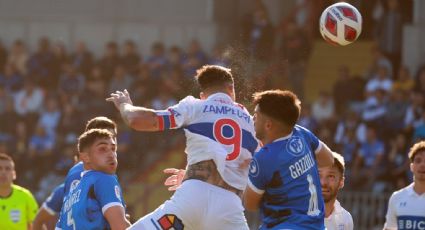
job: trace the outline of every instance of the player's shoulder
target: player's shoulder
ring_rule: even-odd
[[[83,173],[83,178],[86,177],[90,177],[97,182],[111,181],[117,181],[117,176],[114,174],[108,174],[100,171],[92,170],[90,171],[85,172],[87,173]]]
[[[33,196],[31,192],[27,189],[18,185],[13,184],[12,186],[13,192],[14,193],[15,193],[19,196],[30,198],[34,197]]]
[[[393,193],[391,196],[392,201],[393,200],[397,200],[401,198],[405,197],[411,193],[413,192],[413,184],[411,184],[394,192]]]
[[[188,96],[187,96],[179,101],[179,104],[187,104],[196,103],[202,100],[199,100],[201,99],[196,98],[191,95],[190,95]]]
[[[294,131],[299,133],[306,134],[311,134],[312,132],[308,129],[300,125],[296,124],[294,127]]]
[[[77,163],[72,167],[71,168],[68,172],[67,176],[69,176],[73,175],[78,174],[84,171],[84,167],[83,162],[79,162]]]

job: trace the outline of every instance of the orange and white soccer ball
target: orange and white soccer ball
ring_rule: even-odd
[[[326,8],[322,13],[320,20],[320,32],[324,39],[331,44],[344,46],[349,44],[355,41],[359,36],[361,32],[362,28],[362,17],[359,11],[353,6],[347,3],[343,2],[339,2],[332,5]]]

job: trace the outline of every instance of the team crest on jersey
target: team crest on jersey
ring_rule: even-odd
[[[12,209],[10,212],[10,219],[11,219],[13,223],[18,223],[21,219],[21,211],[16,209]]]
[[[71,183],[70,188],[70,192],[72,192],[78,185],[80,181],[81,180],[73,180]]]
[[[115,189],[114,187],[115,191],[115,194],[118,199],[121,200],[121,196],[120,189],[118,185],[115,185]]]
[[[182,222],[176,215],[172,214],[166,214],[159,219],[157,221],[160,226],[162,230],[183,230],[184,228],[184,226]]]
[[[295,156],[300,156],[303,152],[304,148],[304,144],[301,138],[297,137],[292,137],[289,141],[286,146],[288,152]]]
[[[259,169],[257,160],[254,157],[251,161],[249,169],[249,174],[250,172],[251,176],[255,176],[254,177],[258,176],[260,170]]]

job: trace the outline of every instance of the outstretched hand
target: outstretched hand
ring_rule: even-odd
[[[182,182],[185,175],[186,170],[182,169],[171,168],[167,168],[162,171],[166,174],[173,174],[167,178],[164,183],[165,186],[169,186],[168,189],[170,191],[174,191],[178,188],[179,188]]]
[[[120,109],[120,105],[124,103],[133,105],[132,101],[129,94],[127,90],[126,89],[123,91],[116,91],[115,93],[111,93],[109,98],[106,98],[106,102],[107,101],[113,102],[115,106],[118,110]]]

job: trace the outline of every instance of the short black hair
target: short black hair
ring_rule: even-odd
[[[417,153],[424,151],[425,151],[425,141],[422,141],[415,143],[411,148],[408,154],[408,156],[411,162],[413,162],[415,157]]]
[[[215,65],[205,65],[198,69],[195,78],[199,85],[202,91],[210,88],[226,86],[224,85],[228,84],[233,84],[234,80],[230,69],[221,66]]]
[[[299,118],[301,108],[300,101],[296,95],[290,91],[276,90],[269,90],[266,91],[254,93],[253,97],[253,101],[254,105],[258,105],[261,112],[289,126],[294,127]]]
[[[111,132],[106,129],[91,129],[80,135],[80,136],[78,139],[78,150],[80,153],[84,151],[83,150],[92,145],[96,140],[106,138],[114,138],[114,136]]]
[[[85,131],[87,131],[91,129],[116,129],[116,123],[110,119],[106,117],[102,116],[98,116],[88,121],[85,128]]]

